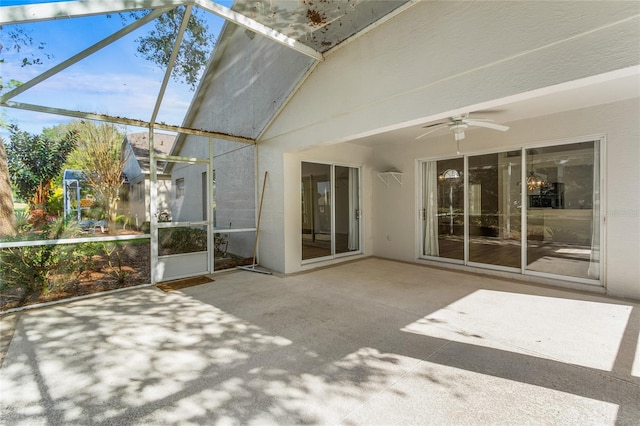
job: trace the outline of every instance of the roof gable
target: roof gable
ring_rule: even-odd
[[[214,129],[219,132],[255,140],[259,138],[319,62],[310,57],[232,24],[226,24],[221,32],[211,61],[202,79],[183,124],[186,127]],[[362,33],[383,20],[400,12],[414,3],[407,0],[348,0],[252,2],[241,0],[234,3],[233,10],[240,12],[324,54],[328,55],[353,37]]]
[[[150,160],[149,137],[148,132],[140,132],[126,135],[123,144],[128,144],[131,148],[134,155],[141,169],[145,173],[149,173],[150,167]],[[174,135],[159,133],[154,133],[154,151],[156,154],[167,155],[171,152],[176,139]],[[159,162],[159,171],[163,171],[166,166],[166,162]]]

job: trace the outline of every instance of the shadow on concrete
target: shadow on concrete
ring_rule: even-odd
[[[616,424],[633,424],[640,416],[640,380],[632,375],[639,328],[638,305],[597,296],[525,285],[373,259],[287,278],[241,272],[219,276],[214,283],[165,294],[155,289],[138,290],[21,314],[11,346],[1,371],[3,424],[209,424],[213,423],[252,424],[398,423],[449,420],[456,407],[477,407],[476,394],[490,395],[485,403],[493,413],[460,413],[459,421],[511,423],[522,421],[537,423],[569,419],[608,423],[587,410],[590,406],[566,407],[566,413],[522,413],[505,406],[492,382],[498,379],[561,395],[567,394],[615,408]],[[612,371],[575,364],[512,342],[509,336],[497,337],[437,315],[482,288],[570,300],[619,305],[628,315]],[[405,401],[446,398],[449,409],[423,404],[402,418],[393,409],[406,411]],[[406,332],[408,325],[421,322],[432,335]],[[417,389],[405,384],[407,380],[417,381]],[[524,404],[532,404],[527,395],[520,395]],[[475,315],[456,310],[455,315]]]

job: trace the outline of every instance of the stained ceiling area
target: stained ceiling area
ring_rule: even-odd
[[[304,44],[319,52],[324,53],[335,47],[350,37],[402,6],[408,3],[408,0],[288,0],[281,1],[274,0],[265,1],[236,1],[232,9]]]

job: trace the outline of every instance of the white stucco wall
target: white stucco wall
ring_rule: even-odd
[[[294,153],[307,148],[338,143],[446,116],[448,112],[473,105],[488,104],[511,96],[640,64],[640,18],[640,2],[422,2],[330,55],[314,71],[258,143],[258,174],[270,171],[268,207],[263,213],[260,259],[262,264],[279,271],[291,272],[299,268],[297,232],[299,207],[288,193],[299,192],[299,154]],[[374,225],[376,240],[372,253],[382,255],[393,253],[395,258],[415,259],[415,233],[411,226],[398,228],[388,233],[376,226],[387,226],[384,220],[377,220]],[[385,206],[413,212],[415,208],[415,185],[411,184],[388,190]],[[391,156],[403,165],[408,161],[415,165],[415,157],[402,147],[389,146]],[[629,284],[620,284],[612,293],[640,296]],[[608,244],[629,219],[619,216],[619,224],[610,226]],[[626,281],[639,275],[637,269],[622,269],[626,272],[616,272]],[[557,135],[536,135],[535,140],[561,138],[563,131],[558,130]],[[639,265],[637,252],[626,254],[623,258]],[[572,137],[590,133],[589,131],[572,129]],[[332,161],[343,161],[337,151],[330,155]],[[411,182],[415,177],[412,170],[403,180]],[[386,157],[387,165],[399,167]],[[638,166],[629,165],[636,175]],[[376,162],[380,161],[380,153],[375,153]],[[385,244],[379,244],[379,237],[384,237]],[[638,188],[632,191],[637,200]]]
[[[256,210],[255,163],[254,146],[235,142],[216,140],[214,148],[214,167],[216,175],[216,229],[237,229],[256,228]],[[247,232],[245,233],[223,234],[228,240],[227,249],[229,253],[246,258],[252,257],[255,239],[255,232]]]
[[[173,167],[171,175],[172,180],[171,207],[172,217],[174,221],[187,221],[194,222],[203,220],[203,214],[202,205],[204,201],[202,197],[202,173],[205,173],[207,169],[206,165],[196,164],[197,165],[178,164]],[[177,198],[177,181],[184,178],[184,192],[183,196]]]

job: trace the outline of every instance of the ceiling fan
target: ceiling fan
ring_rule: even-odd
[[[481,118],[470,118],[468,113],[463,114],[451,117],[446,121],[431,124],[423,127],[430,129],[426,132],[416,137],[417,140],[429,134],[446,127],[452,132],[454,133],[454,137],[457,142],[465,138],[465,130],[471,126],[482,127],[500,131],[507,131],[510,127],[494,123],[493,120]]]

